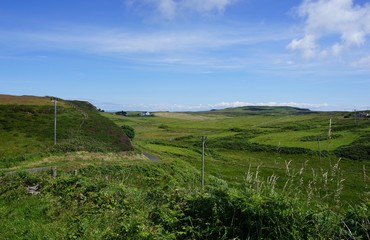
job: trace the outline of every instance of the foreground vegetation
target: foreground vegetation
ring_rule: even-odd
[[[249,172],[242,189],[230,188],[226,182],[210,176],[206,177],[207,187],[203,192],[199,188],[199,172],[190,165],[180,160],[156,163],[122,156],[114,162],[96,160],[95,156],[84,152],[84,160],[77,154],[73,155],[77,162],[73,168],[60,168],[56,177],[47,172],[34,174],[21,171],[14,175],[3,176],[0,181],[1,239],[356,239],[369,239],[369,204],[361,204],[343,211],[334,211],[326,205],[315,201],[304,201],[275,191],[273,181],[260,178],[256,172]],[[31,195],[24,190],[29,186],[39,186],[39,194]],[[90,166],[82,165],[83,161]]]
[[[98,112],[95,107],[85,102],[59,100],[58,105],[59,143],[54,147],[51,139],[53,114],[50,98],[0,96],[0,132],[5,138],[0,139],[0,239],[370,239],[370,211],[369,145],[370,121],[365,119],[352,119],[349,113],[314,113],[304,109],[291,108],[249,107],[197,113],[157,113],[151,117],[142,117],[132,114],[127,117]],[[205,149],[206,161],[205,190],[200,189],[201,136],[208,136]],[[145,157],[147,151],[162,159],[153,163]],[[132,147],[124,131],[130,135],[136,150],[128,152]],[[333,120],[330,138],[328,131],[329,118]]]

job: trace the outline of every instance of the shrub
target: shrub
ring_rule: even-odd
[[[122,128],[124,132],[127,136],[128,137],[132,140],[133,140],[135,136],[135,132],[133,128],[132,127],[127,125],[123,125]]]
[[[321,142],[322,141],[326,141],[327,140],[340,138],[343,136],[340,134],[332,134],[330,137],[330,139],[328,135],[322,135],[314,136],[316,135],[302,137],[300,140],[300,141],[305,142],[314,142],[318,140],[319,138]]]
[[[252,143],[247,141],[254,135],[251,133],[244,133],[242,134],[238,134],[232,137],[227,137],[215,139],[214,141],[210,141],[208,145],[214,148],[221,148],[226,149],[247,151],[260,152],[276,152],[288,154],[305,154],[312,155],[316,153],[309,149],[302,148],[298,147],[279,147],[277,150],[276,146],[264,144]]]
[[[354,160],[370,160],[370,144],[369,146],[370,138],[370,134],[364,134],[357,140],[351,144],[349,145],[343,146],[335,150],[335,152],[336,156]]]
[[[370,146],[365,145],[357,143],[358,144],[353,144],[346,146],[341,147],[336,150],[335,151],[336,156],[354,160],[370,160]]]

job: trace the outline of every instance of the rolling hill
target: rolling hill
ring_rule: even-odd
[[[24,158],[25,155],[48,151],[60,152],[75,151],[90,151],[94,152],[111,151],[124,151],[131,150],[132,146],[130,141],[120,128],[111,121],[101,116],[94,106],[87,102],[81,101],[69,101],[58,98],[57,105],[57,143],[54,147],[54,107],[53,102],[50,97],[18,96],[0,95],[0,158],[4,163],[5,159],[16,158]]]
[[[209,113],[216,114],[241,115],[279,115],[288,114],[292,115],[309,114],[316,113],[308,109],[294,107],[284,106],[242,106],[244,107],[239,107],[222,109],[218,110],[214,109],[209,112]]]

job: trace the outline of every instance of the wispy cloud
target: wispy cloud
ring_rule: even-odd
[[[197,11],[202,13],[206,12],[206,13],[214,11],[218,12],[222,12],[226,9],[225,8],[232,4],[236,2],[236,0],[205,0],[201,1],[197,0],[184,0],[179,2],[180,6],[182,5],[184,9],[185,8]]]
[[[304,36],[297,39],[293,39],[287,47],[291,50],[299,52],[306,58],[317,58],[334,57],[342,55],[346,51],[354,47],[360,47],[365,45],[367,40],[370,35],[370,4],[356,5],[353,0],[304,0],[302,4],[297,8],[297,12],[300,17],[304,19],[305,23]]]
[[[356,61],[355,60],[352,64],[353,67],[357,68],[366,69],[370,69],[370,55],[366,56],[365,56]]]
[[[237,0],[177,0],[125,0],[126,7],[132,8],[145,8],[153,14],[159,14],[160,17],[168,20],[172,20],[180,16],[182,17],[188,14],[196,13],[201,15],[215,13],[220,13],[224,12],[227,7]]]
[[[291,37],[290,33],[278,30],[272,30],[266,26],[259,26],[245,29],[240,27],[231,29],[225,28],[213,29],[191,29],[173,30],[171,29],[145,32],[122,29],[109,29],[85,27],[74,27],[67,30],[36,32],[3,32],[0,36],[0,43],[9,44],[19,52],[19,49],[46,50],[71,50],[90,54],[105,55],[109,55],[114,57],[125,58],[145,64],[161,64],[184,65],[218,68],[233,68],[242,66],[249,59],[253,58],[253,63],[262,58],[257,58],[252,55],[256,50],[255,45],[280,42],[286,42]]]

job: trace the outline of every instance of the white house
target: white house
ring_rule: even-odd
[[[151,113],[149,112],[142,112],[138,115],[143,116],[151,116]]]

